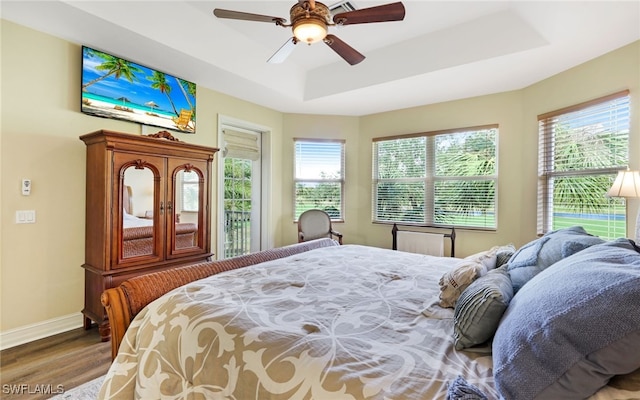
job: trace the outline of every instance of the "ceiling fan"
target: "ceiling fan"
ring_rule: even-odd
[[[268,63],[281,63],[289,56],[298,42],[310,44],[322,41],[326,44],[351,65],[356,65],[366,57],[333,34],[328,34],[328,27],[335,26],[378,22],[399,21],[404,20],[405,8],[401,2],[392,3],[358,10],[339,13],[332,17],[329,8],[323,3],[313,0],[300,0],[290,8],[290,24],[286,24],[286,19],[283,18],[215,8],[213,12],[216,17],[230,19],[274,23],[278,26],[287,27],[292,27],[293,35],[276,53],[269,58]]]

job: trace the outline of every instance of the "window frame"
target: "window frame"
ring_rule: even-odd
[[[554,169],[554,154],[556,145],[553,133],[555,126],[555,120],[573,113],[587,110],[591,108],[602,106],[620,100],[626,101],[629,114],[631,110],[630,90],[624,90],[615,93],[538,115],[538,155],[537,188],[537,218],[536,229],[538,235],[542,235],[554,229],[554,204],[551,186],[557,178],[592,177],[610,175],[612,183],[619,170],[626,169],[630,155],[629,146],[631,123],[630,117],[628,123],[626,136],[627,144],[626,165],[611,165],[606,167],[577,169],[558,171]],[[625,212],[624,228],[626,233],[628,217]],[[624,202],[623,198],[612,202]],[[610,207],[618,207],[614,205]]]
[[[498,227],[498,172],[499,123],[482,125],[400,135],[372,138],[372,223],[412,225],[419,226],[446,227],[453,227],[471,230],[496,231]],[[439,223],[435,221],[436,207],[435,202],[437,182],[454,181],[462,181],[467,182],[475,180],[487,180],[493,182],[493,201],[495,226],[472,226],[459,224]],[[458,133],[462,134],[495,129],[494,152],[495,162],[494,173],[490,175],[462,175],[440,176],[436,174],[437,164],[435,141],[438,136],[449,135]],[[379,167],[376,143],[418,137],[425,137],[425,160],[424,175],[419,178],[400,178],[392,179],[379,178]],[[420,222],[380,219],[377,212],[378,204],[378,182],[424,182],[424,220]]]
[[[345,209],[344,200],[346,153],[346,139],[330,139],[308,138],[294,138],[293,179],[294,183],[293,192],[293,219],[296,224],[299,216],[297,213],[298,206],[297,195],[297,190],[298,184],[310,183],[314,184],[329,183],[339,183],[340,191],[340,218],[335,218],[331,216],[331,222],[344,222],[345,218],[344,212]],[[297,176],[298,150],[298,142],[313,143],[335,143],[340,145],[340,178],[322,178],[314,179],[302,178]]]

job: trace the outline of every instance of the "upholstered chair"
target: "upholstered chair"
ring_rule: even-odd
[[[303,242],[320,238],[336,238],[341,245],[343,235],[339,232],[333,230],[331,219],[328,213],[322,210],[316,209],[312,209],[306,211],[301,214],[298,220],[298,241]]]

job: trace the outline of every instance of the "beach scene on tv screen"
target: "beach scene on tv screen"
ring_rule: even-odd
[[[81,112],[100,117],[125,120],[187,133],[195,133],[196,87],[194,83],[146,67],[88,47],[83,47],[82,70],[82,93]]]

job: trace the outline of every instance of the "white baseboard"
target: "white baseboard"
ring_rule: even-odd
[[[13,347],[74,329],[78,328],[83,326],[83,316],[80,312],[40,322],[2,332],[0,332],[0,350],[4,350]]]

